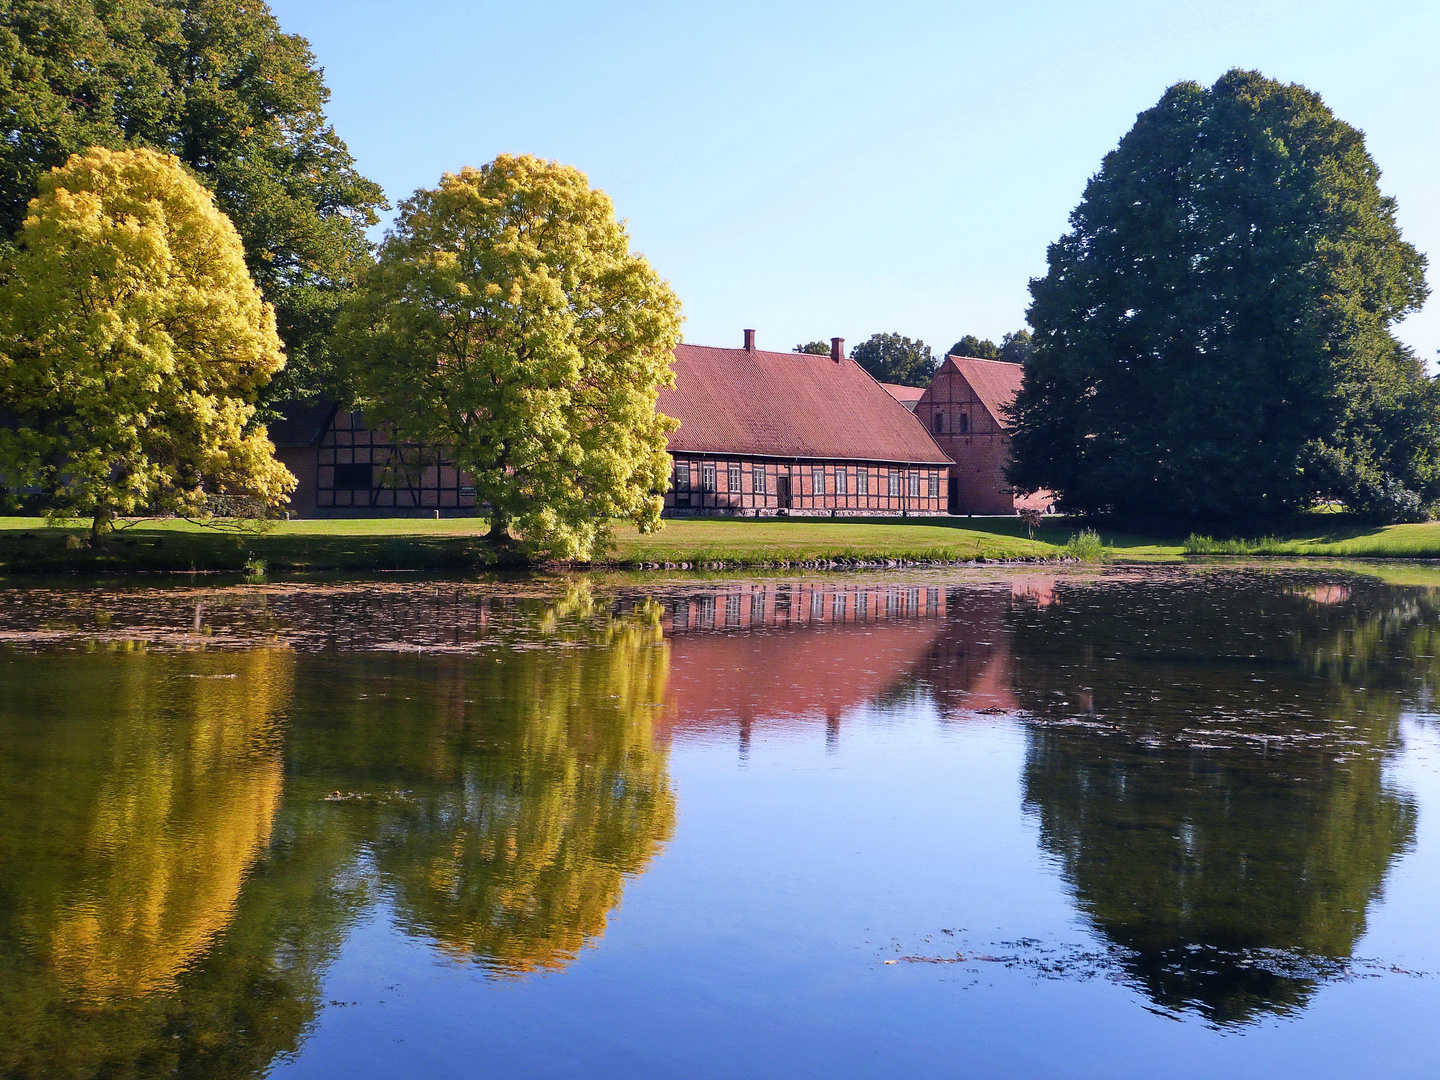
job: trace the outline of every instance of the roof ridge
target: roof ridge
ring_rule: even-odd
[[[1002,358],[994,358],[966,356],[958,354],[947,354],[946,360],[968,360],[980,362],[1005,364],[1016,367],[1023,367],[1023,362],[1010,361]]]
[[[829,361],[833,359],[829,353],[823,354],[807,353],[794,350],[783,351],[756,348],[748,350],[742,345],[733,347],[725,346],[701,345],[688,342],[681,342],[677,347],[700,349],[755,355],[761,354],[780,357],[801,357]]]

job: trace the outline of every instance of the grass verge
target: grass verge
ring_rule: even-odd
[[[379,518],[288,521],[262,533],[231,533],[177,521],[141,522],[114,534],[98,550],[86,546],[84,527],[50,527],[37,518],[0,517],[0,571],[13,573],[163,571],[229,572],[252,578],[286,573],[415,571],[436,572],[476,570],[484,566],[486,520],[476,518],[432,519]],[[987,560],[1051,557],[1062,554],[1057,544],[1027,538],[1022,523],[1002,520],[977,528],[909,521],[683,519],[670,521],[660,533],[643,535],[625,524],[616,528],[615,546],[600,565],[625,567],[723,564],[734,567],[774,566],[810,562],[909,562]]]
[[[657,534],[641,535],[625,524],[615,529],[615,546],[601,565],[617,567],[722,565],[737,568],[826,563],[940,562],[1064,557],[1129,562],[1180,561],[1188,555],[1314,557],[1353,559],[1440,559],[1440,523],[1370,527],[1318,515],[1278,535],[1252,539],[1219,539],[1195,534],[1185,539],[1078,528],[1074,522],[1048,518],[1031,539],[1017,518],[843,519],[676,519]],[[37,517],[0,517],[0,571],[10,573],[167,571],[220,571],[254,578],[292,573],[467,572],[484,567],[486,520],[478,518],[428,519],[386,518],[334,519],[281,522],[267,533],[230,533],[177,521],[145,521],[117,533],[99,550],[84,545],[84,527],[49,527]]]

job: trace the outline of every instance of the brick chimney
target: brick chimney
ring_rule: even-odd
[[[746,329],[743,331],[744,337],[744,349],[748,352],[755,352],[755,335],[756,331],[753,329]]]
[[[844,359],[844,339],[839,337],[833,337],[831,340],[831,351],[830,355],[832,360],[837,363]]]

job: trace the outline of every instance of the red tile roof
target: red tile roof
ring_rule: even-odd
[[[893,397],[905,405],[913,413],[926,388],[888,383],[879,384]]]
[[[997,360],[954,356],[947,356],[945,363],[954,366],[965,379],[987,410],[1003,428],[1011,428],[1011,422],[1003,410],[1011,404],[1020,390],[1023,374],[1023,365]]]
[[[950,461],[912,413],[851,359],[835,362],[828,356],[718,348],[681,344],[675,350],[676,387],[660,390],[657,410],[682,422],[668,442],[671,453],[730,453],[749,456],[942,464]]]

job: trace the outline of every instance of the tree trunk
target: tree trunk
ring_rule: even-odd
[[[113,508],[102,502],[97,508],[93,516],[89,542],[91,546],[98,546],[104,536],[112,531],[115,518]]]
[[[486,543],[494,548],[507,548],[514,546],[514,539],[509,530],[509,520],[508,515],[492,509],[490,530],[485,537]]]

